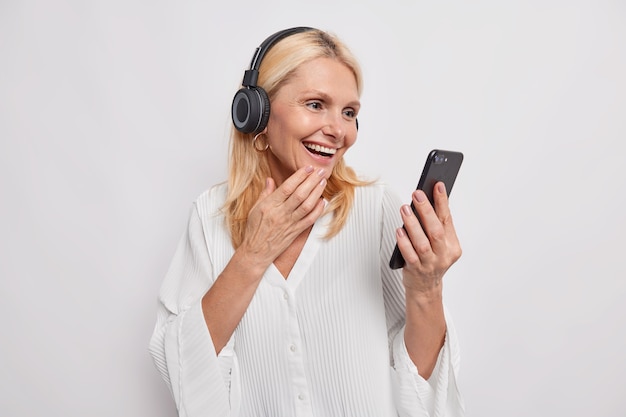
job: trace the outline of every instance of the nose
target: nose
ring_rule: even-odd
[[[344,118],[342,114],[337,114],[333,113],[327,113],[324,127],[322,128],[322,132],[327,136],[331,137],[335,141],[340,141],[345,136],[346,132],[347,122]]]

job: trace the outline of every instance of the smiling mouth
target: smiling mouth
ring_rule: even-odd
[[[337,149],[335,148],[330,148],[315,144],[309,143],[304,143],[305,148],[311,153],[317,155],[319,155],[325,157],[331,157],[336,153]]]

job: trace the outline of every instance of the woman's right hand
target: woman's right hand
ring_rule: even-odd
[[[217,354],[227,344],[246,311],[259,283],[265,271],[291,244],[303,231],[312,226],[324,210],[324,203],[321,197],[326,183],[323,170],[315,170],[310,166],[298,170],[277,188],[273,179],[268,178],[264,189],[249,214],[244,239],[229,262],[203,297],[202,302],[203,313]]]
[[[299,169],[277,188],[272,178],[267,178],[265,187],[249,214],[244,238],[240,249],[246,251],[248,260],[254,262],[263,267],[269,266],[280,254],[284,252],[301,233],[313,225],[323,212],[325,206],[322,197],[322,193],[327,183],[324,169],[315,170],[311,165]]]

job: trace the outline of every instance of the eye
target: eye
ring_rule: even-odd
[[[315,110],[319,110],[322,109],[322,103],[318,101],[311,101],[306,103],[306,106],[310,108]]]
[[[344,115],[349,118],[355,118],[356,116],[356,111],[353,109],[345,109],[343,112]]]

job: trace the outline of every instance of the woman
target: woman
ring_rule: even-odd
[[[160,291],[157,321],[150,347],[155,363],[171,390],[181,416],[462,416],[463,406],[456,384],[459,356],[453,329],[444,314],[442,299],[442,275],[461,255],[443,184],[436,184],[434,209],[420,190],[413,193],[413,201],[424,224],[423,230],[410,208],[402,204],[383,184],[361,181],[344,162],[343,155],[356,142],[362,80],[358,63],[343,43],[331,34],[311,28],[296,28],[274,34],[260,46],[233,104],[234,129],[232,134],[228,183],[216,185],[196,200],[185,232]],[[396,241],[407,263],[401,272],[389,269],[388,261]],[[255,99],[260,96],[260,111]]]

